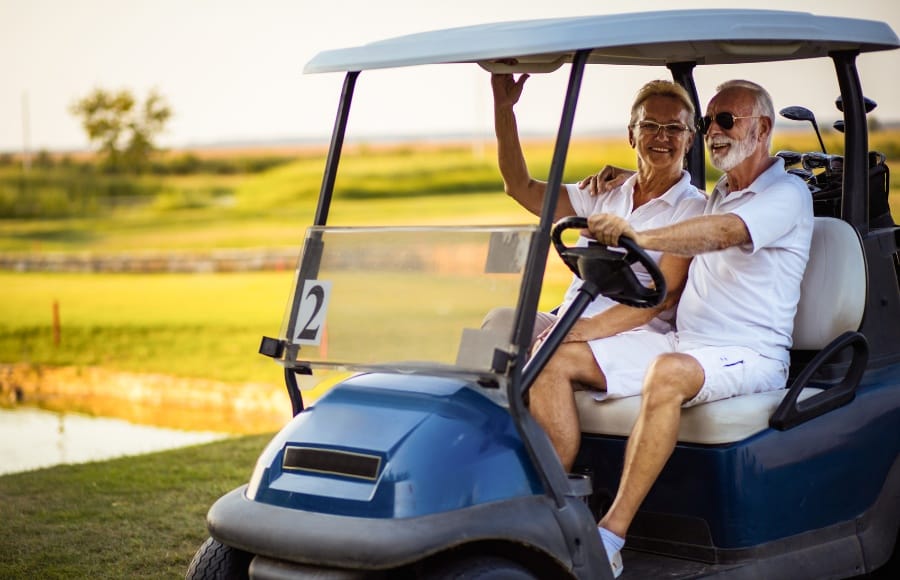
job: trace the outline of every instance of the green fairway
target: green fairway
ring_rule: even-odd
[[[265,435],[240,438],[177,450],[103,462],[59,467],[0,477],[0,578],[183,578],[195,550],[206,537],[205,513],[219,496],[247,481],[256,458],[271,436]]]
[[[46,365],[94,365],[122,371],[158,373],[236,382],[276,380],[281,374],[272,362],[256,353],[262,335],[277,335],[291,283],[292,271],[208,275],[184,274],[141,275],[131,274],[60,274],[0,272],[0,302],[3,312],[0,322],[0,361],[36,363]],[[52,331],[52,312],[54,301],[59,305],[60,342],[54,345]]]
[[[271,362],[256,354],[260,336],[277,334],[291,281],[289,271],[240,274],[190,275],[0,273],[0,363],[24,362],[45,365],[92,365],[136,372],[148,372],[231,381],[271,381],[275,375]],[[229,175],[192,175],[144,176],[131,185],[122,177],[90,177],[104,191],[139,191],[151,202],[66,218],[3,219],[0,223],[0,252],[130,253],[144,251],[203,251],[236,248],[299,248],[306,227],[312,223],[324,162],[324,152],[306,153],[293,160],[258,172]],[[447,145],[351,146],[342,157],[330,225],[427,224],[433,225],[533,223],[535,219],[503,193],[493,146]],[[623,137],[574,141],[567,158],[566,180],[574,180],[598,170],[605,162],[633,168],[634,154]],[[545,178],[552,153],[552,141],[524,142],[525,153],[534,177]],[[804,131],[781,134],[772,148],[802,150],[815,149],[815,136]],[[549,273],[542,308],[554,307],[566,284],[567,274],[558,268]],[[871,147],[897,154],[898,131],[875,132]],[[57,346],[52,337],[52,309],[55,301],[60,306],[61,340]],[[13,168],[5,167],[0,177],[7,196],[14,189]],[[58,168],[53,178],[31,180],[65,190]],[[840,148],[834,135],[830,135],[828,147]],[[38,190],[28,194],[42,198]]]

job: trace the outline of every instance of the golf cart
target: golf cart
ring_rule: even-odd
[[[898,37],[885,23],[798,13],[750,10],[688,10],[503,23],[442,30],[318,54],[304,72],[346,74],[314,223],[307,231],[280,335],[262,340],[260,351],[282,365],[295,416],[262,452],[248,484],[221,497],[208,512],[209,537],[190,565],[187,578],[612,578],[595,525],[618,487],[625,442],[641,402],[639,397],[599,402],[585,392],[576,396],[584,437],[573,473],[565,473],[547,437],[528,412],[527,391],[584,306],[599,292],[636,306],[652,306],[666,294],[663,280],[641,249],[623,238],[624,254],[601,246],[573,247],[566,236],[584,225],[578,218],[552,223],[584,72],[623,64],[667,68],[702,110],[710,95],[699,98],[694,80],[695,67],[830,58],[840,92],[844,149],[840,167],[831,165],[833,187],[818,201],[821,168],[807,176],[818,216],[795,326],[791,373],[787,390],[718,401],[684,410],[677,447],[629,531],[623,578],[843,578],[896,567],[900,493],[900,296],[898,289],[898,228],[869,214],[887,198],[887,180],[874,178],[884,160],[869,153],[865,102],[855,62],[863,53],[898,48]],[[328,219],[354,90],[362,70],[463,62],[492,71],[549,73],[566,65],[568,82],[541,218],[536,225],[336,227]],[[565,263],[584,280],[578,299],[534,356],[527,356],[551,243]],[[305,409],[301,389],[322,372],[348,372],[326,395]],[[479,328],[484,314],[500,305],[516,308],[508,333],[490,333]],[[687,159],[693,181],[705,189],[704,148],[699,135]],[[638,260],[657,276],[654,286],[642,286],[629,267]],[[739,69],[722,78],[745,77]]]

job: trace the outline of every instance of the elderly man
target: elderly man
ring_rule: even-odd
[[[771,98],[763,88],[747,81],[730,81],[720,86],[709,104],[701,127],[713,165],[725,172],[709,198],[703,216],[662,228],[635,231],[630,224],[615,215],[599,214],[589,217],[589,232],[602,243],[614,244],[621,234],[632,238],[644,248],[693,257],[686,286],[677,308],[677,331],[666,335],[646,335],[642,344],[645,355],[641,410],[627,444],[621,481],[614,502],[598,524],[615,572],[622,572],[619,553],[633,518],[675,447],[682,407],[743,394],[784,388],[787,378],[793,321],[808,256],[813,224],[811,197],[801,180],[785,172],[782,159],[769,157],[774,113]],[[618,336],[591,346],[597,351],[621,349]],[[608,369],[601,364],[596,376],[601,380]]]

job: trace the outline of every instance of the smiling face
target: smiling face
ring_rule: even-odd
[[[655,95],[646,99],[640,106],[634,122],[629,129],[629,143],[636,149],[639,166],[647,166],[651,168],[669,170],[681,170],[685,156],[692,142],[694,133],[691,129],[693,122],[691,114],[680,100],[669,96]]]
[[[716,114],[729,113],[734,117],[733,126],[727,129],[716,122],[711,123],[706,134],[706,143],[713,166],[725,172],[730,172],[756,153],[763,142],[760,137],[765,117],[756,117],[754,94],[746,90],[734,88],[722,91],[710,101],[706,115],[715,120]]]

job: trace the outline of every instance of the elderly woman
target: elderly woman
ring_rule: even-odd
[[[530,412],[548,435],[565,469],[570,470],[578,450],[580,427],[572,390],[578,384],[598,391],[597,397],[634,395],[632,385],[640,385],[645,366],[635,357],[646,349],[641,344],[652,333],[665,334],[673,329],[673,309],[684,287],[690,258],[657,252],[648,252],[660,267],[668,287],[668,298],[656,308],[633,308],[599,295],[585,310],[533,384],[530,393]],[[657,79],[642,86],[632,104],[627,139],[636,152],[638,171],[625,179],[623,175],[608,183],[599,183],[616,172],[604,172],[577,185],[562,185],[554,216],[555,220],[569,215],[588,216],[601,213],[620,216],[636,231],[661,227],[702,214],[706,197],[691,184],[689,173],[683,170],[685,154],[693,141],[695,110],[686,90],[674,83]],[[514,110],[528,75],[521,75],[517,81],[509,74],[495,74],[492,78],[499,163],[507,193],[530,212],[540,215],[547,184],[530,177],[520,144]],[[621,549],[625,540],[604,527],[598,527],[615,577],[622,573]],[[483,328],[501,332],[510,328],[511,310],[498,308],[487,315]],[[538,312],[533,339],[538,342],[549,332],[558,316]],[[582,282],[575,276],[560,309],[560,314],[573,301]],[[607,347],[601,339],[617,335],[616,348]],[[636,266],[636,273],[647,286],[649,275]],[[578,244],[588,243],[584,236]]]

